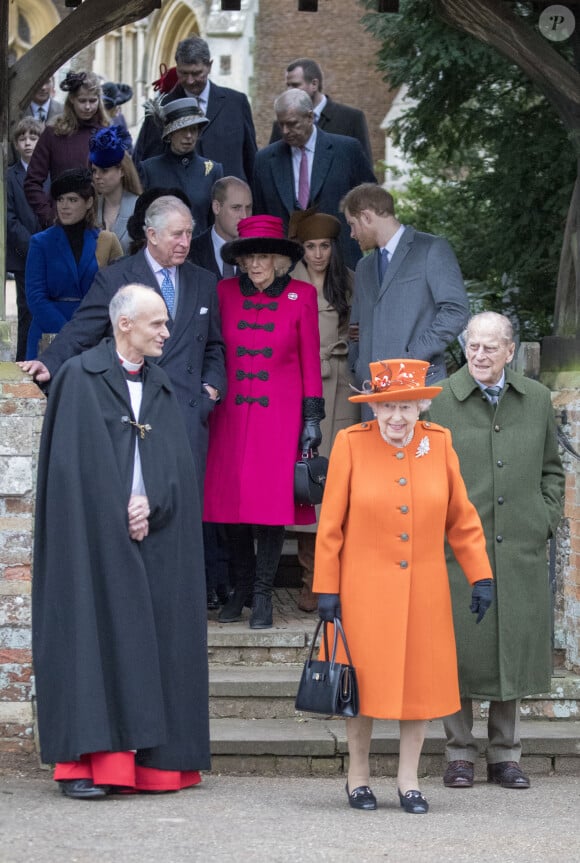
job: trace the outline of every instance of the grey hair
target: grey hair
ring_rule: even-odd
[[[179,42],[176,50],[175,57],[176,64],[182,63],[187,65],[200,64],[208,66],[211,62],[211,57],[209,47],[207,42],[198,36],[191,36]]]
[[[416,402],[418,406],[420,414],[428,411],[432,403],[432,399],[428,399],[424,398],[420,399],[415,399],[409,398],[404,400],[405,401],[411,403]],[[369,404],[376,416],[374,403]],[[384,403],[383,401],[378,403]]]
[[[510,319],[503,315],[492,311],[484,311],[471,317],[462,335],[466,342],[469,340],[472,328],[480,323],[485,325],[486,324],[493,327],[497,331],[500,338],[507,344],[513,343],[514,339],[513,327]]]
[[[295,110],[300,114],[305,115],[313,111],[313,104],[311,99],[307,93],[297,88],[292,88],[285,91],[276,98],[274,102],[274,111],[278,114],[288,110]]]
[[[142,291],[146,291],[156,293],[154,288],[147,285],[136,283],[132,283],[118,289],[112,298],[109,304],[109,317],[114,331],[117,332],[120,318],[123,316],[133,321],[138,316],[139,312],[140,299],[143,296]]]
[[[170,195],[166,195],[158,198],[150,204],[146,211],[144,221],[145,229],[152,228],[158,231],[164,227],[168,218],[176,211],[188,216],[193,221],[190,209],[177,197]]]

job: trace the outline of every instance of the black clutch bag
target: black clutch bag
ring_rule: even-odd
[[[321,504],[328,467],[328,458],[318,455],[317,450],[305,450],[295,465],[294,482],[294,499],[297,504],[306,505],[312,505]]]
[[[345,717],[354,717],[358,715],[359,709],[358,684],[342,625],[339,619],[334,618],[334,636],[332,652],[329,658],[328,647],[327,623],[319,619],[308,658],[304,666],[295,702],[295,710]],[[319,631],[324,623],[323,640],[326,660],[314,660],[313,655]],[[339,635],[342,640],[348,660],[348,664],[336,663],[336,653]]]

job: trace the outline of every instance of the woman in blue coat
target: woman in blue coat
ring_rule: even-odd
[[[39,341],[44,334],[56,334],[71,317],[90,287],[97,269],[122,256],[122,249],[116,236],[110,232],[98,230],[95,226],[95,193],[90,172],[82,167],[63,172],[51,185],[51,196],[56,203],[57,224],[31,237],[26,266],[26,298],[32,317],[27,344],[26,359],[37,358]]]

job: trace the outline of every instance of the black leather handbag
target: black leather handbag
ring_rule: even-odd
[[[317,450],[303,450],[301,458],[295,463],[294,484],[294,499],[297,504],[306,505],[313,505],[320,504],[322,500],[328,467],[328,458],[319,455]]]
[[[314,635],[308,658],[304,666],[295,702],[295,710],[345,717],[354,717],[358,715],[359,709],[358,687],[355,668],[353,666],[341,621],[335,617],[334,622],[334,636],[332,652],[329,658],[328,645],[327,623],[319,620]],[[313,654],[320,629],[322,625],[325,660],[313,660]],[[339,635],[342,640],[348,660],[348,664],[336,663],[336,654]]]

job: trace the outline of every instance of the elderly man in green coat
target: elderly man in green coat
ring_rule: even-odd
[[[441,383],[444,390],[430,408],[430,418],[451,430],[469,496],[479,513],[487,540],[487,550],[495,578],[496,601],[480,625],[475,626],[469,608],[469,588],[450,550],[448,558],[457,646],[462,710],[444,720],[448,763],[443,784],[453,788],[472,787],[478,748],[473,732],[472,699],[489,700],[487,779],[506,788],[528,788],[530,783],[520,767],[519,705],[522,696],[549,691],[551,683],[551,606],[545,541],[555,532],[561,515],[565,478],[559,456],[550,393],[546,387],[506,368],[515,352],[511,322],[500,314],[485,312],[472,317],[465,332],[467,365]]]

